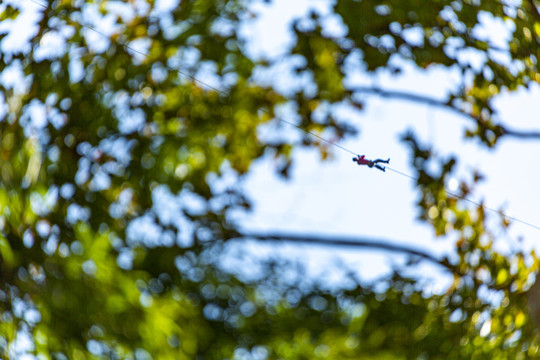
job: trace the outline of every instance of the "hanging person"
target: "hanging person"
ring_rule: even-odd
[[[355,162],[359,165],[366,165],[371,168],[375,167],[380,170],[384,172],[385,172],[385,167],[378,165],[378,163],[384,163],[388,164],[390,161],[390,157],[386,160],[379,159],[373,160],[369,160],[365,158],[365,155],[359,155],[351,160]]]

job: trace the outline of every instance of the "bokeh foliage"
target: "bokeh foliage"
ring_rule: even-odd
[[[251,16],[250,2],[218,0],[181,1],[173,10],[159,11],[151,0],[121,4],[111,1],[87,2],[59,0],[40,7],[36,30],[22,50],[0,52],[1,73],[18,73],[18,85],[1,82],[3,114],[0,124],[0,351],[2,358],[17,357],[21,348],[44,359],[154,358],[159,359],[310,359],[314,358],[417,359],[514,359],[539,357],[537,335],[527,314],[526,295],[539,265],[534,253],[499,252],[494,245],[508,222],[488,226],[483,206],[472,206],[446,192],[444,186],[458,159],[435,159],[431,149],[409,134],[404,139],[418,177],[420,220],[432,225],[435,235],[456,238],[455,254],[440,264],[453,273],[454,283],[443,295],[426,292],[413,280],[396,273],[372,287],[351,276],[347,287],[338,290],[304,279],[300,271],[290,280],[291,264],[276,263],[260,264],[260,275],[248,277],[224,271],[220,264],[228,238],[241,237],[228,213],[250,207],[238,183],[254,161],[267,154],[274,157],[278,172],[287,177],[293,147],[316,146],[325,158],[329,144],[307,137],[295,140],[261,136],[275,121],[275,109],[286,106],[298,115],[300,128],[318,134],[332,134],[338,140],[355,132],[353,126],[333,116],[333,106],[361,107],[368,98],[345,86],[344,78],[354,69],[370,73],[382,68],[400,74],[402,59],[421,69],[436,65],[459,69],[465,81],[443,103],[472,121],[467,135],[481,140],[480,146],[494,146],[500,138],[525,135],[500,122],[490,104],[501,90],[511,91],[538,81],[540,17],[534,0],[520,2],[480,1],[336,1],[332,11],[342,21],[343,33],[331,35],[325,31],[324,16],[315,12],[293,25],[295,43],[285,54],[301,60],[295,74],[311,83],[284,93],[258,81],[255,72],[273,67],[273,59],[250,59],[238,28]],[[514,25],[505,48],[496,48],[476,31],[485,16]],[[21,15],[22,4],[0,4],[2,23],[15,22]],[[471,66],[459,56],[462,51],[472,51],[485,60],[480,68]],[[461,184],[458,196],[468,196],[482,176],[476,175]],[[192,77],[210,77],[219,87],[209,87]],[[88,21],[96,15],[109,24],[103,29]],[[0,37],[12,36],[18,29],[8,27]],[[29,335],[31,345],[23,346],[19,339]],[[512,61],[499,61],[501,51]]]

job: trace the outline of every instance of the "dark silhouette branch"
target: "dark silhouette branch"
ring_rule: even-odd
[[[319,235],[306,235],[279,233],[242,233],[231,237],[230,240],[239,239],[250,239],[271,242],[299,243],[323,246],[340,247],[365,248],[370,249],[402,253],[407,255],[425,260],[443,267],[453,273],[458,273],[458,269],[454,266],[445,258],[440,258],[428,253],[414,248],[396,244],[381,239],[360,237],[341,237],[330,235],[323,236]]]
[[[387,90],[375,87],[357,86],[348,89],[356,93],[365,93],[375,95],[386,98],[390,98],[428,105],[444,109],[452,112],[477,123],[479,119],[473,115],[454,106],[448,101],[439,100],[426,96],[398,90]],[[540,130],[515,130],[504,126],[500,126],[501,132],[500,136],[511,137],[522,139],[529,139],[531,140],[540,139]]]
[[[531,140],[540,139],[540,131],[517,130],[515,130],[509,129],[503,126],[502,129],[502,135],[509,136],[521,139],[527,140],[527,139]]]
[[[376,87],[357,86],[348,89],[356,93],[365,93],[379,96],[381,97],[398,99],[412,102],[424,104],[445,109],[472,120],[477,121],[478,119],[472,115],[453,106],[450,102],[439,100],[426,96],[398,90],[386,90]]]

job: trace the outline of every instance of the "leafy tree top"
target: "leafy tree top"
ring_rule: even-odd
[[[293,24],[295,44],[286,50],[285,57],[299,59],[295,75],[308,83],[285,92],[257,80],[256,72],[271,68],[278,60],[250,58],[238,29],[251,15],[251,2],[216,0],[180,1],[171,11],[159,11],[154,1],[123,2],[59,0],[39,6],[36,30],[20,50],[7,50],[5,42],[16,35],[23,3],[0,4],[2,49],[0,53],[0,71],[20,74],[20,83],[0,82],[3,117],[0,122],[0,310],[0,351],[3,357],[17,357],[17,339],[30,334],[30,352],[45,358],[197,358],[201,359],[248,358],[366,358],[381,359],[474,358],[513,359],[538,356],[537,334],[527,314],[526,295],[538,266],[535,255],[517,252],[501,254],[493,247],[497,230],[487,226],[483,206],[465,207],[443,190],[457,160],[441,158],[435,171],[425,165],[434,155],[410,133],[403,139],[411,148],[411,163],[417,169],[421,218],[433,226],[435,234],[456,236],[455,260],[435,259],[456,277],[453,286],[443,295],[425,294],[414,281],[397,274],[385,281],[387,291],[377,291],[351,276],[351,288],[329,291],[300,277],[288,284],[279,276],[288,264],[264,264],[261,278],[249,279],[222,271],[218,261],[227,240],[244,237],[229,216],[231,210],[250,208],[240,186],[217,186],[225,175],[241,180],[254,161],[268,154],[274,157],[279,173],[286,176],[292,163],[291,150],[301,146],[316,146],[325,159],[330,144],[307,134],[333,133],[338,141],[357,129],[333,112],[338,105],[361,111],[368,93],[445,107],[467,118],[472,125],[467,134],[490,148],[502,138],[539,138],[539,133],[515,130],[498,118],[490,103],[501,91],[527,87],[539,80],[537,59],[540,16],[534,0],[517,3],[493,1],[336,1],[331,13],[341,20],[344,32],[329,35],[325,30],[325,14],[313,13]],[[464,83],[441,100],[405,92],[357,86],[344,80],[356,70],[370,74],[381,68],[400,75],[398,58],[422,69],[437,65],[460,69]],[[276,111],[289,107],[307,136],[297,141],[259,136],[263,127],[276,123]],[[478,30],[486,17],[512,25],[503,47],[481,37]],[[483,61],[478,68],[461,59],[461,52],[472,51]],[[479,176],[472,183],[461,183],[460,196],[468,196]],[[194,80],[211,78],[216,88]]]

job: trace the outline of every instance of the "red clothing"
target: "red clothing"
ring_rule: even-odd
[[[357,156],[356,162],[360,165],[367,165],[372,161],[365,159],[365,155],[363,155],[358,157]]]

